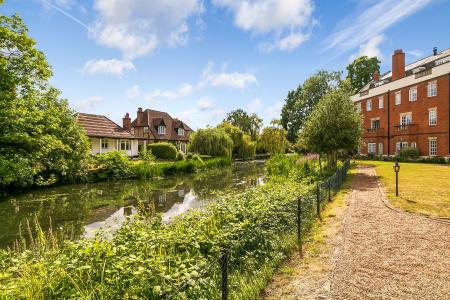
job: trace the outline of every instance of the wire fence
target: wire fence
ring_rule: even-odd
[[[271,228],[271,223],[262,221],[257,224],[252,225],[259,230],[276,230],[278,235],[284,234],[291,234],[295,236],[297,247],[300,257],[303,257],[303,246],[306,236],[316,219],[322,220],[321,213],[327,203],[331,201],[334,196],[339,190],[347,176],[348,171],[350,168],[350,162],[348,159],[342,166],[337,169],[335,173],[326,180],[319,182],[306,190],[295,199],[293,199],[284,206],[271,213],[271,221],[276,220],[277,228]],[[208,263],[202,267],[199,276],[203,281],[202,285],[205,290],[205,297],[209,299],[221,299],[226,300],[230,298],[231,292],[236,292],[241,288],[238,275],[249,271],[244,259],[252,255],[254,251],[258,251],[254,248],[255,240],[250,243],[246,240],[238,237],[233,244],[222,247],[219,251],[207,258]],[[190,285],[190,281],[186,281],[179,286],[174,287],[170,295],[166,299],[188,299],[189,289],[196,287]],[[270,242],[262,239],[256,242],[262,244]],[[240,298],[235,296],[233,298]]]

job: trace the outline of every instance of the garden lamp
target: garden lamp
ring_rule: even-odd
[[[396,195],[398,198],[399,193],[398,192],[398,174],[400,170],[400,166],[397,159],[396,159],[395,163],[393,167],[394,171],[396,174]]]

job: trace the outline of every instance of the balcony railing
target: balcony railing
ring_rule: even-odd
[[[394,135],[401,135],[417,133],[419,128],[418,124],[405,124],[401,125],[398,125],[394,126]]]
[[[384,128],[368,128],[364,134],[365,137],[380,137],[385,135],[385,131]]]

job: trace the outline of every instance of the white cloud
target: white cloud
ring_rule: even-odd
[[[83,68],[82,73],[91,75],[96,74],[110,74],[118,76],[122,76],[125,71],[129,70],[133,70],[136,68],[132,62],[119,60],[115,59],[107,60],[100,59],[98,60],[90,60],[86,62]]]
[[[109,47],[119,49],[122,53],[125,59],[130,60],[151,53],[155,48],[161,44],[165,44],[172,47],[179,45],[185,45],[188,39],[188,20],[195,15],[200,15],[203,11],[203,2],[200,0],[185,0],[181,3],[175,0],[160,1],[154,0],[137,0],[133,1],[123,0],[95,0],[94,8],[98,13],[97,19],[94,26],[90,27],[90,36],[95,39],[98,43]]]
[[[94,97],[89,97],[80,101],[79,101],[73,106],[75,110],[79,111],[80,110],[85,110],[90,109],[94,107],[98,104],[102,102],[103,102],[103,97],[99,96],[92,96]]]
[[[408,50],[410,51],[406,51],[406,53],[416,57],[423,57],[425,55],[423,51],[419,50]]]
[[[326,40],[325,50],[336,48],[342,52],[350,50],[363,44],[367,44],[371,40],[378,36],[382,36],[383,32],[389,27],[408,16],[411,15],[429,4],[433,0],[384,0],[370,3],[375,3],[368,7],[363,7],[362,11],[359,15],[351,17],[341,23],[346,25],[331,35]]]
[[[155,103],[159,102],[161,100],[175,100],[181,98],[186,97],[192,94],[193,90],[193,86],[189,84],[185,83],[182,84],[182,85],[177,88],[173,90],[165,90],[165,91],[158,89],[156,89],[150,93],[146,94],[145,97],[146,100]]]
[[[379,46],[384,40],[384,36],[382,35],[376,35],[365,43],[365,44],[361,45],[359,50],[358,53],[351,55],[349,61],[352,61],[357,58],[361,56],[376,57],[380,60],[382,60],[383,56],[380,49],[379,50]]]
[[[269,120],[265,120],[269,122],[273,119],[277,119],[280,118],[281,112],[283,106],[283,102],[282,101],[278,101],[273,105],[266,108],[266,112],[268,119]]]
[[[134,99],[140,97],[142,93],[141,93],[139,85],[134,85],[126,91],[126,95],[128,99]]]
[[[256,113],[261,110],[262,107],[261,98],[256,98],[247,104],[247,111],[251,113]]]
[[[230,9],[234,14],[234,24],[240,29],[251,32],[253,34],[274,34],[274,42],[262,44],[262,49],[266,51],[270,51],[274,49],[285,51],[290,51],[296,48],[308,38],[309,32],[316,22],[312,17],[314,9],[314,5],[312,0],[261,0],[257,1],[225,0],[212,0],[214,5]]]
[[[212,109],[213,107],[211,100],[205,97],[201,98],[197,101],[197,106],[200,111],[207,111]]]
[[[227,73],[224,69],[220,72],[216,72],[214,69],[214,63],[209,62],[202,74],[202,79],[198,85],[200,87],[206,85],[210,85],[214,87],[221,86],[226,87],[230,87],[243,89],[249,84],[253,83],[257,84],[258,82],[255,76],[251,73],[243,73],[237,72]]]

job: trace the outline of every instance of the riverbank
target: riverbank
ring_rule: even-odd
[[[165,298],[217,298],[220,294],[220,274],[218,261],[223,249],[227,249],[230,299],[244,299],[255,298],[277,266],[296,245],[296,224],[297,198],[302,196],[302,232],[306,234],[316,216],[315,194],[316,186],[298,182],[308,176],[318,176],[306,160],[300,166],[296,166],[283,176],[270,179],[265,185],[247,189],[241,194],[225,194],[218,201],[208,204],[203,209],[186,213],[167,224],[146,211],[119,229],[111,241],[99,237],[95,240],[81,240],[77,242],[66,242],[56,248],[48,236],[42,235],[35,240],[33,250],[28,250],[19,255],[13,252],[1,251],[1,266],[5,271],[0,280],[2,284],[1,296],[20,297],[24,295],[47,298],[70,297],[83,298],[90,297],[117,298],[130,297],[158,299]],[[326,194],[320,193],[320,198],[325,204]]]

